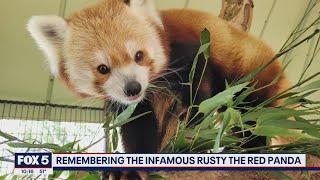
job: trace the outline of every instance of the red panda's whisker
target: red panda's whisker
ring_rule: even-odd
[[[151,81],[152,81],[158,78],[168,75],[172,74],[176,74],[181,80],[182,78],[178,72],[182,70],[183,70],[183,68],[173,69],[167,68],[169,69],[165,69],[163,72],[165,73],[161,73],[156,76],[152,78],[151,77]]]
[[[148,92],[152,92],[153,94],[158,93],[165,94],[163,95],[172,96],[170,94],[166,93],[163,91],[156,89],[150,89],[152,90],[148,89],[147,90]]]

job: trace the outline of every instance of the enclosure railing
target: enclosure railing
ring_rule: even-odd
[[[76,106],[56,104],[51,104],[34,102],[18,101],[4,100],[0,100],[0,119],[8,119],[31,120],[40,120],[38,121],[46,120],[60,122],[66,122],[101,123],[105,122],[105,115],[104,108],[92,107]]]

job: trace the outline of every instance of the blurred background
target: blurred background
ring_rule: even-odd
[[[29,18],[34,15],[44,15],[51,14],[68,16],[73,12],[99,0],[30,0],[26,1],[16,0],[9,1],[1,1],[0,12],[0,52],[1,56],[0,63],[0,99],[46,102],[48,96],[49,76],[49,70],[45,62],[44,57],[26,31],[26,24]],[[293,29],[303,16],[305,11],[308,6],[309,0],[254,0],[254,4],[253,23],[249,32],[255,36],[261,38],[265,41],[277,52],[284,43]],[[189,8],[203,10],[218,15],[221,7],[221,0],[156,0],[159,9],[176,8]],[[101,103],[84,100],[80,100],[72,94],[60,82],[55,81],[53,86],[51,99],[51,103],[62,104],[96,106],[101,106]],[[288,57],[294,59],[287,70],[287,74],[292,82],[296,81],[302,71],[308,52],[309,46],[315,43],[309,42],[296,50]],[[313,64],[309,73],[320,68],[320,60]],[[320,8],[309,16],[317,15]],[[320,98],[315,96],[314,98]]]

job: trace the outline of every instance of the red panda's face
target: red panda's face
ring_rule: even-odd
[[[158,30],[162,28],[161,22],[151,0],[133,0],[129,1],[117,0],[106,0],[100,4],[80,11],[71,16],[67,21],[57,17],[35,17],[29,24],[29,30],[40,46],[47,54],[52,71],[58,73],[76,93],[86,96],[93,97],[108,98],[114,101],[125,104],[129,104],[141,101],[144,97],[146,91],[152,78],[158,74],[164,67],[167,61]]]

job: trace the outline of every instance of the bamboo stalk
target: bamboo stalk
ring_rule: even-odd
[[[265,30],[269,22],[271,16],[273,12],[277,2],[277,0],[273,0],[273,2],[268,14],[266,19],[265,19],[263,27],[260,33],[259,37],[262,38],[265,32]]]

